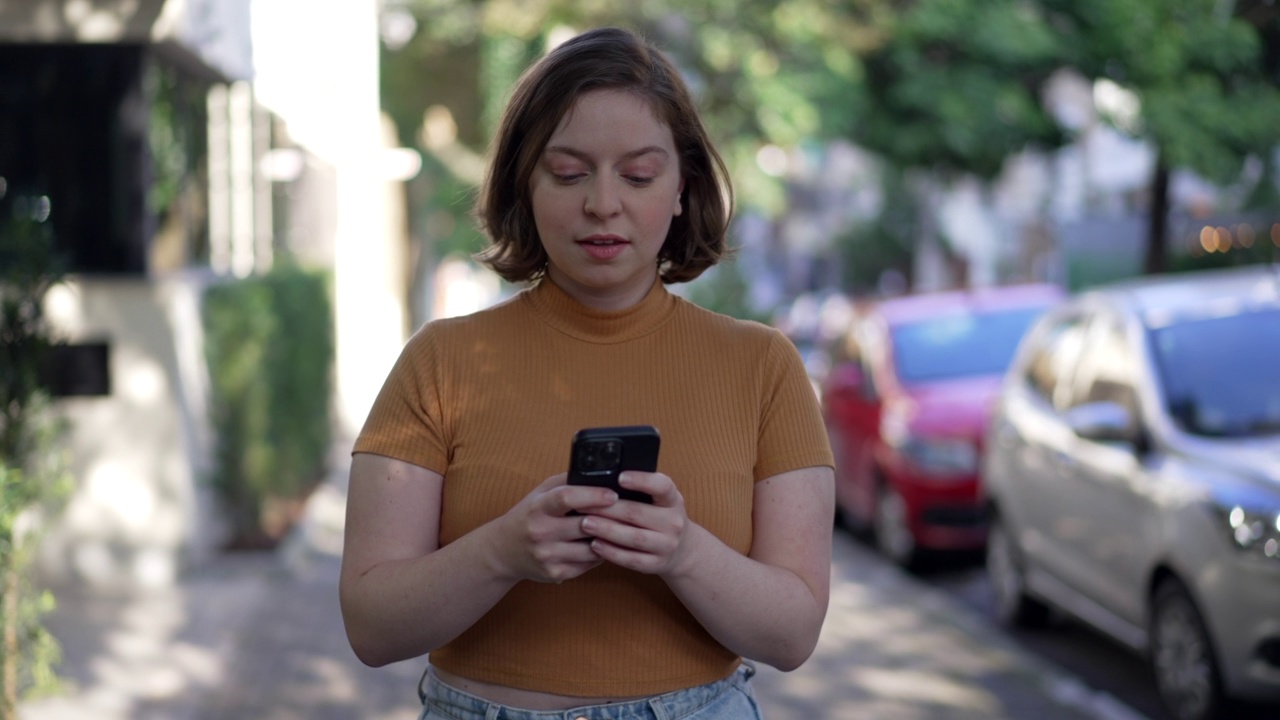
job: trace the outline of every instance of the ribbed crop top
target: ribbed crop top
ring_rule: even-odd
[[[417,464],[445,477],[440,542],[443,546],[505,512],[547,477],[567,470],[571,437],[582,427],[654,424],[663,436],[658,468],[678,484],[690,518],[742,554],[751,550],[753,483],[786,471],[833,464],[816,398],[794,345],[774,328],[709,312],[672,294],[659,282],[635,308],[606,313],[582,306],[547,279],[498,305],[472,315],[429,322],[409,340],[379,395],[353,449]],[[577,696],[637,696],[661,693],[725,678],[741,659],[712,639],[660,579],[606,564],[559,585],[522,581],[466,632],[431,654],[430,662],[456,675],[524,689]]]

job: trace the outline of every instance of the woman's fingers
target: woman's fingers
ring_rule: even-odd
[[[625,471],[619,475],[619,485],[625,489],[646,493],[652,497],[654,505],[662,507],[672,507],[683,504],[683,499],[671,478],[661,473],[650,473],[635,471]]]
[[[621,501],[598,510],[583,518],[581,524],[582,531],[593,538],[591,546],[599,557],[624,567],[647,573],[661,573],[671,566],[679,551],[688,521],[682,496],[670,478],[660,473],[626,472],[619,481],[624,488],[648,493],[654,497],[653,505],[631,501]]]

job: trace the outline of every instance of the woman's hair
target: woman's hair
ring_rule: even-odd
[[[548,260],[535,226],[529,181],[546,145],[563,117],[584,93],[596,90],[620,90],[633,93],[647,101],[657,118],[671,127],[684,185],[683,213],[674,217],[658,258],[660,278],[667,283],[690,281],[720,260],[727,250],[727,229],[733,206],[732,190],[725,165],[706,134],[691,94],[674,65],[657,48],[631,31],[617,28],[601,28],[582,33],[557,47],[528,69],[517,82],[494,140],[487,176],[476,200],[475,215],[492,244],[476,257],[510,282],[530,281],[544,275]]]

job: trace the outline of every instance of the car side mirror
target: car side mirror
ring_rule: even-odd
[[[1100,401],[1082,404],[1068,410],[1065,415],[1066,423],[1075,434],[1084,439],[1101,442],[1121,442],[1131,444],[1136,447],[1138,434],[1134,417],[1126,407],[1118,403],[1109,401]]]

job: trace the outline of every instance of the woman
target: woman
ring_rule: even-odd
[[[551,52],[521,76],[506,110],[476,211],[492,243],[482,258],[508,280],[535,284],[501,305],[469,316],[429,322],[405,345],[356,442],[352,461],[341,584],[342,613],[352,647],[363,662],[376,666],[428,654],[423,718],[551,717],[537,712],[574,710],[569,717],[659,717],[703,720],[758,717],[744,657],[790,671],[806,660],[815,647],[828,602],[833,502],[831,456],[814,396],[795,348],[773,329],[707,312],[667,292],[665,283],[691,280],[723,256],[732,201],[723,164],[706,136],[690,94],[669,60],[630,31],[608,28],[580,34]],[[610,489],[566,484],[570,439],[581,427],[653,424],[663,435],[658,473],[624,472],[621,487],[652,495],[652,505],[621,499]]]

